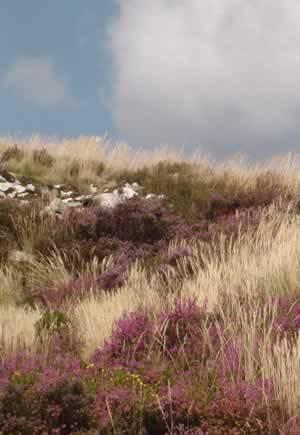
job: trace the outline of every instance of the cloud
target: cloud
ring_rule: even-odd
[[[66,88],[66,85],[62,79],[60,79],[54,69],[52,60],[48,57],[43,56],[41,57],[19,57],[16,61],[7,71],[3,81],[3,84],[5,88],[13,90],[16,94],[22,96],[24,100],[32,102],[43,108],[48,108],[60,106],[69,103],[73,103],[73,100]]]
[[[161,143],[179,145],[219,157],[241,151],[255,157],[290,150],[300,151],[300,129],[299,125],[300,103],[300,2],[296,0],[221,0],[191,0],[187,1],[177,0],[119,0],[119,14],[110,25],[108,41],[113,61],[113,88],[112,103],[114,120],[120,135],[133,144],[147,147],[156,146]]]

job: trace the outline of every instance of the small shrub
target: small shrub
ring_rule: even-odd
[[[0,158],[1,163],[3,163],[7,162],[12,159],[17,160],[15,161],[20,161],[24,158],[25,152],[16,144],[15,144],[12,146],[7,148],[2,154]]]
[[[50,168],[54,165],[55,161],[55,158],[49,154],[49,152],[44,148],[40,150],[34,150],[33,153],[33,162],[41,166]]]

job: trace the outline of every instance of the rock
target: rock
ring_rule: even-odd
[[[65,203],[69,203],[75,200],[72,199],[74,198],[66,198],[61,200]]]
[[[23,193],[26,191],[26,187],[25,187],[21,185],[16,185],[15,184],[14,189],[18,194]]]
[[[139,195],[130,187],[123,187],[121,197],[122,195],[122,199],[129,199],[133,197],[134,196]]]
[[[119,196],[113,193],[100,193],[102,194],[95,195],[93,198],[93,203],[98,206],[107,207],[111,207],[113,208],[123,201],[119,198]]]
[[[80,195],[82,196],[79,196],[75,198],[73,198],[77,201],[82,201],[87,197],[84,195]]]
[[[27,262],[32,263],[34,260],[34,258],[32,254],[27,253],[23,251],[17,250],[12,250],[9,254],[9,260],[12,262]]]
[[[5,199],[6,197],[5,193],[0,191],[0,198]]]
[[[4,177],[0,175],[0,182],[2,182],[6,183],[7,181]]]
[[[32,184],[27,184],[26,186],[26,190],[29,192],[35,192],[36,189],[34,185]]]
[[[61,189],[64,185],[57,184],[53,186],[55,189]]]
[[[69,192],[61,191],[60,194],[61,198],[70,198],[72,196],[73,192],[74,191],[67,191]]]
[[[54,198],[49,205],[45,207],[44,212],[50,214],[50,215],[57,214],[63,214],[63,213],[68,207],[69,206],[65,203],[59,198]]]
[[[14,190],[13,192],[7,194],[8,197],[11,198],[15,198],[17,194]]]
[[[14,189],[14,184],[11,182],[1,182],[0,185],[0,191],[4,192],[8,192],[10,190]]]
[[[22,192],[18,194],[17,195],[18,198],[23,198],[29,195],[29,192]]]
[[[155,197],[156,195],[152,193],[148,194],[147,193],[146,199],[149,199]]]

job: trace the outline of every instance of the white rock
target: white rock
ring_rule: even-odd
[[[166,195],[165,194],[162,194],[158,195],[158,198],[161,199],[165,199],[166,197]]]
[[[59,189],[64,185],[57,184],[53,186],[55,189]]]
[[[34,185],[32,184],[27,184],[26,186],[26,190],[30,192],[35,192],[36,189]]]
[[[6,197],[5,193],[0,191],[0,198],[6,198]]]
[[[8,195],[7,196],[11,198],[15,198],[17,194],[15,191],[14,192],[8,193]]]
[[[79,196],[75,198],[73,198],[77,201],[82,201],[87,197],[84,195],[80,195],[82,196]]]
[[[14,184],[10,182],[0,182],[0,191],[5,192],[6,192],[10,189],[13,189],[14,188]]]
[[[24,193],[26,191],[26,187],[25,187],[21,185],[16,185],[15,184],[14,189],[17,193]]]
[[[120,196],[115,195],[112,193],[103,193],[101,194],[95,195],[93,198],[94,203],[101,206],[105,207],[109,207],[113,208],[123,201],[118,197]]]
[[[7,181],[4,177],[0,175],[0,182],[2,182],[6,183]]]
[[[146,199],[149,199],[155,197],[155,194],[151,193],[149,194],[147,194]]]
[[[29,195],[29,193],[27,192],[22,192],[24,193],[20,193],[16,196],[18,196],[18,198],[23,198]]]
[[[74,198],[66,198],[61,200],[65,203],[69,203],[75,200],[72,199]]]
[[[128,187],[123,187],[122,198],[126,199],[130,199],[131,198],[134,196],[138,195],[132,188]]]
[[[73,193],[73,191],[67,191],[69,192],[62,191],[60,192],[61,198],[70,198]]]

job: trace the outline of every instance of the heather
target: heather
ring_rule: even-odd
[[[61,356],[62,348],[57,347],[48,358],[37,355],[19,355],[1,362],[1,394],[0,423],[7,433],[22,430],[26,433],[38,433],[56,431],[60,433],[69,433],[73,431],[95,429],[102,433],[176,433],[176,428],[182,427],[210,433],[279,433],[279,427],[293,433],[293,425],[284,414],[274,393],[272,382],[258,373],[254,382],[247,380],[241,366],[239,347],[225,334],[222,319],[208,313],[205,307],[199,307],[193,300],[177,301],[173,310],[161,313],[156,320],[139,312],[134,312],[117,321],[110,338],[86,362],[74,356]],[[65,326],[64,317],[56,315],[53,319],[53,333]]]
[[[299,411],[300,343],[299,240],[299,180],[290,159],[280,164],[276,159],[263,167],[247,168],[240,163],[212,164],[204,159],[184,159],[163,150],[147,155],[132,155],[122,148],[111,150],[89,138],[53,143],[34,137],[30,141],[15,144],[7,137],[0,147],[1,176],[7,179],[13,173],[26,183],[32,183],[46,190],[42,195],[32,193],[27,201],[3,194],[0,202],[0,432],[30,434],[78,433],[95,434],[296,434],[300,431]],[[66,190],[87,194],[95,188],[100,192],[122,187],[127,182],[140,184],[142,193],[112,207],[97,205],[92,199],[58,213],[46,214],[45,209],[53,199],[52,184],[66,183]]]

